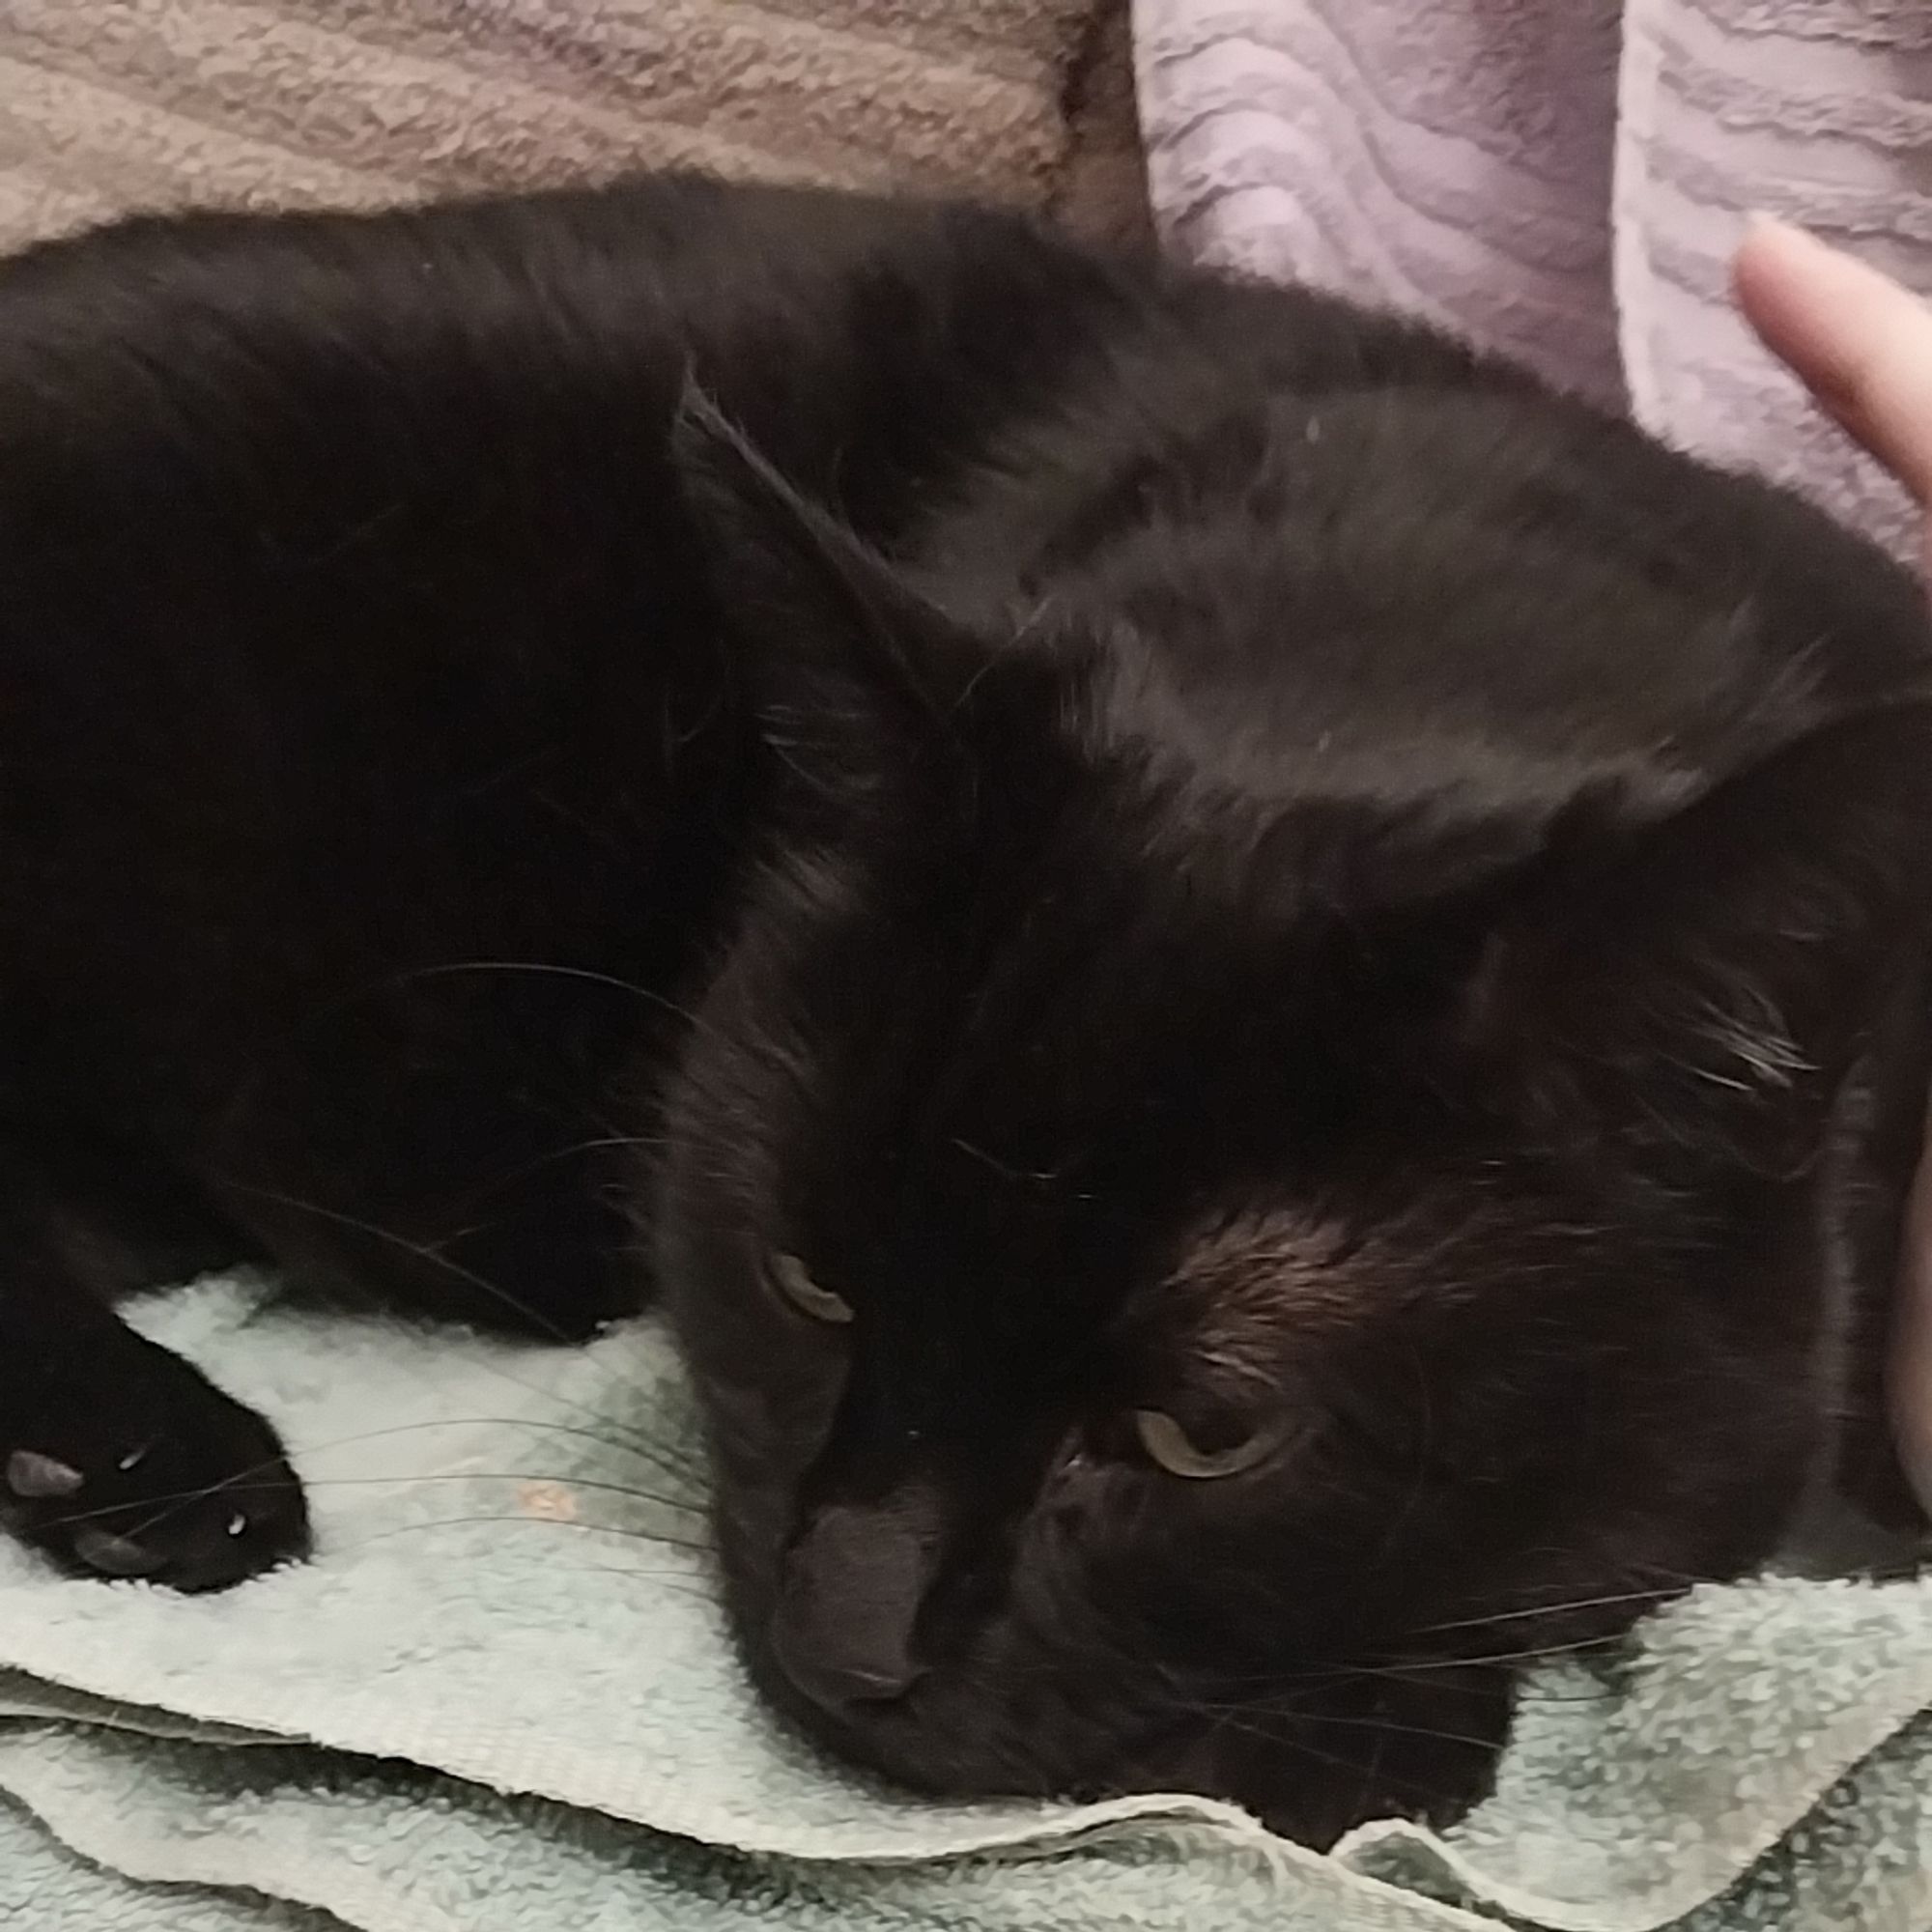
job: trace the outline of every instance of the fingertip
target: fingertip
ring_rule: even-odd
[[[1762,342],[1803,381],[1820,406],[1895,473],[1922,502],[1932,502],[1932,313],[1918,297],[1873,266],[1787,221],[1760,213],[1748,216],[1731,263],[1731,282],[1739,310]]]
[[[1761,209],[1751,209],[1745,213],[1745,237],[1747,242],[1755,238],[1778,238],[1779,245],[1794,244],[1804,249],[1832,253],[1830,246],[1811,231],[1781,216]]]
[[[1763,327],[1759,313],[1776,307],[1788,298],[1791,277],[1797,277],[1801,285],[1820,270],[1846,258],[1807,230],[1763,211],[1747,213],[1743,235],[1732,256],[1731,281],[1754,326]]]

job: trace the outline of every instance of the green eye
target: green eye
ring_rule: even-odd
[[[1257,1467],[1279,1448],[1286,1433],[1281,1427],[1261,1427],[1232,1443],[1208,1449],[1197,1444],[1175,1417],[1161,1410],[1142,1409],[1133,1411],[1133,1422],[1142,1448],[1151,1462],[1169,1474],[1191,1480],[1214,1480],[1240,1474]]]
[[[777,1251],[769,1257],[768,1273],[773,1285],[781,1297],[797,1312],[817,1322],[829,1324],[846,1324],[854,1321],[854,1309],[842,1296],[818,1285],[798,1257]]]

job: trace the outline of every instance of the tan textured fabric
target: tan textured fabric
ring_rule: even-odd
[[[0,0],[0,247],[124,211],[212,201],[251,206],[379,202],[685,162],[744,176],[970,190],[1043,210],[1065,209],[1088,227],[1131,235],[1145,216],[1120,0]]]
[[[1103,0],[1088,23],[1086,43],[1073,57],[1063,93],[1070,142],[1066,161],[1050,197],[1050,210],[1074,232],[1117,245],[1151,250],[1156,244],[1139,114],[1130,0]]]

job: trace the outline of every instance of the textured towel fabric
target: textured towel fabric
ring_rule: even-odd
[[[690,164],[738,176],[963,189],[1066,215],[1101,232],[1129,233],[1146,218],[1120,0],[0,0],[0,247],[131,209],[213,201],[250,205],[361,204],[607,175],[636,166]]]
[[[1932,12],[1917,0],[1136,0],[1143,117],[1157,221],[1186,252],[1278,276],[1310,279],[1431,316],[1606,403],[1628,399],[1639,419],[1670,441],[1794,482],[1902,552],[1917,554],[1901,493],[1807,408],[1796,386],[1750,339],[1729,305],[1726,265],[1746,212],[1758,207],[1803,222],[1932,294]]]
[[[1529,1925],[1631,1932],[1656,1927],[1918,1928],[1931,1921],[1932,1586],[1771,1583],[1708,1592],[1651,1625],[1628,1658],[1550,1668],[1526,1692],[1497,1795],[1454,1833],[1373,1826],[1327,1860],[1274,1840],[1229,1808],[1177,1796],[1091,1807],[924,1804],[830,1766],[771,1723],[741,1680],[716,1608],[702,1529],[693,1414],[667,1340],[647,1321],[562,1352],[274,1311],[247,1285],[208,1284],[145,1307],[142,1323],[278,1420],[312,1489],[318,1558],[213,1600],[52,1577],[25,1553],[0,1547],[0,1924],[56,1932],[529,1932],[532,1927],[717,1932],[767,1923],[847,1932],[1469,1932],[1502,1910]]]

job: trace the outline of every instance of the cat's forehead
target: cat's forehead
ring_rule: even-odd
[[[1203,1216],[1182,1234],[1174,1266],[1161,1284],[1161,1293],[1180,1309],[1194,1315],[1215,1312],[1251,1320],[1271,1319],[1289,1307],[1304,1319],[1345,1320],[1353,1310],[1343,1281],[1343,1263],[1358,1245],[1337,1220],[1309,1209],[1246,1208]]]
[[[1157,1327],[1205,1363],[1235,1373],[1273,1374],[1285,1355],[1357,1329],[1370,1318],[1394,1267],[1394,1259],[1371,1229],[1350,1225],[1334,1210],[1286,1202],[1276,1208],[1246,1206],[1197,1217],[1184,1229],[1158,1279],[1135,1297],[1135,1317]]]

